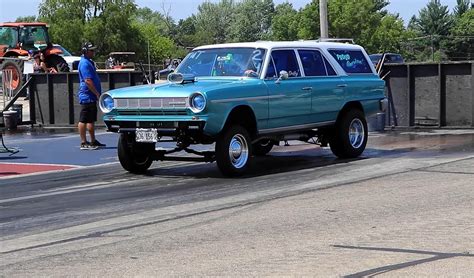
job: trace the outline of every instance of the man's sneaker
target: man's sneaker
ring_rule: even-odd
[[[80,149],[83,150],[94,150],[98,148],[98,146],[94,146],[89,143],[90,142],[84,142],[86,143],[81,143]]]
[[[95,141],[90,144],[90,145],[98,148],[99,147],[104,147],[107,145],[105,144],[100,143],[98,140],[95,140]]]

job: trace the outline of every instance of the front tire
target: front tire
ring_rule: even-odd
[[[360,156],[365,149],[367,143],[368,133],[367,124],[364,113],[357,109],[355,110],[350,110],[346,112],[342,116],[336,123],[334,130],[329,142],[332,153],[340,158],[354,158]]]
[[[247,130],[240,126],[232,126],[227,129],[224,132],[218,139],[216,143],[216,158],[217,166],[224,175],[231,177],[240,176],[244,174],[248,169],[252,159],[252,146],[249,134]]]
[[[118,156],[120,163],[124,169],[132,173],[138,174],[145,173],[150,166],[154,162],[151,155],[155,148],[155,145],[152,143],[137,143],[133,137],[133,134],[129,134],[121,133],[119,138],[118,145]]]

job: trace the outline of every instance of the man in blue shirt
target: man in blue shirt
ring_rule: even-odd
[[[97,120],[97,102],[101,93],[101,84],[94,62],[91,60],[94,56],[96,46],[89,42],[88,42],[83,45],[81,58],[78,67],[80,83],[78,95],[81,109],[78,127],[81,140],[81,150],[93,150],[106,145],[101,143],[95,138],[95,128],[94,124]],[[89,143],[86,138],[86,130],[89,131],[91,141]]]

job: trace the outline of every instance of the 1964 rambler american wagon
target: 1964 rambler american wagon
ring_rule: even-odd
[[[352,158],[360,155],[366,147],[368,135],[366,117],[377,112],[384,111],[387,103],[384,93],[384,83],[377,74],[367,54],[361,46],[348,44],[307,41],[291,42],[262,42],[223,44],[197,47],[189,53],[174,73],[170,75],[166,84],[138,86],[112,90],[101,95],[99,102],[109,131],[121,133],[118,144],[118,158],[124,169],[133,173],[145,172],[155,160],[183,160],[216,162],[222,173],[228,176],[237,176],[242,174],[250,167],[253,157],[266,154],[282,140],[298,140],[315,142],[323,146],[329,145],[333,153],[339,158]],[[194,144],[210,144],[215,143],[215,151],[198,151],[188,148]],[[176,142],[176,149],[155,149],[158,143],[171,140]],[[177,151],[185,151],[196,156],[168,156]]]

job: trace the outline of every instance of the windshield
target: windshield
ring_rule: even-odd
[[[39,26],[25,26],[21,28],[20,33],[19,41],[22,43],[22,47],[27,46],[33,47],[36,45],[42,44],[46,44],[48,43],[47,32],[45,27]]]
[[[380,54],[371,54],[373,55],[369,55],[370,59],[371,59],[372,63],[376,64],[381,59],[382,55]]]
[[[17,43],[17,30],[16,28],[8,27],[0,27],[0,45],[8,45],[8,47],[16,47]]]
[[[201,76],[235,76],[240,77],[244,76],[251,77],[259,77],[262,70],[262,64],[265,54],[265,49],[245,48],[220,48],[214,49],[197,50],[190,53],[187,56],[175,71],[184,74],[193,74],[198,77]]]
[[[55,45],[52,47],[59,50],[63,53],[60,55],[65,56],[72,56],[72,54],[60,45]]]

